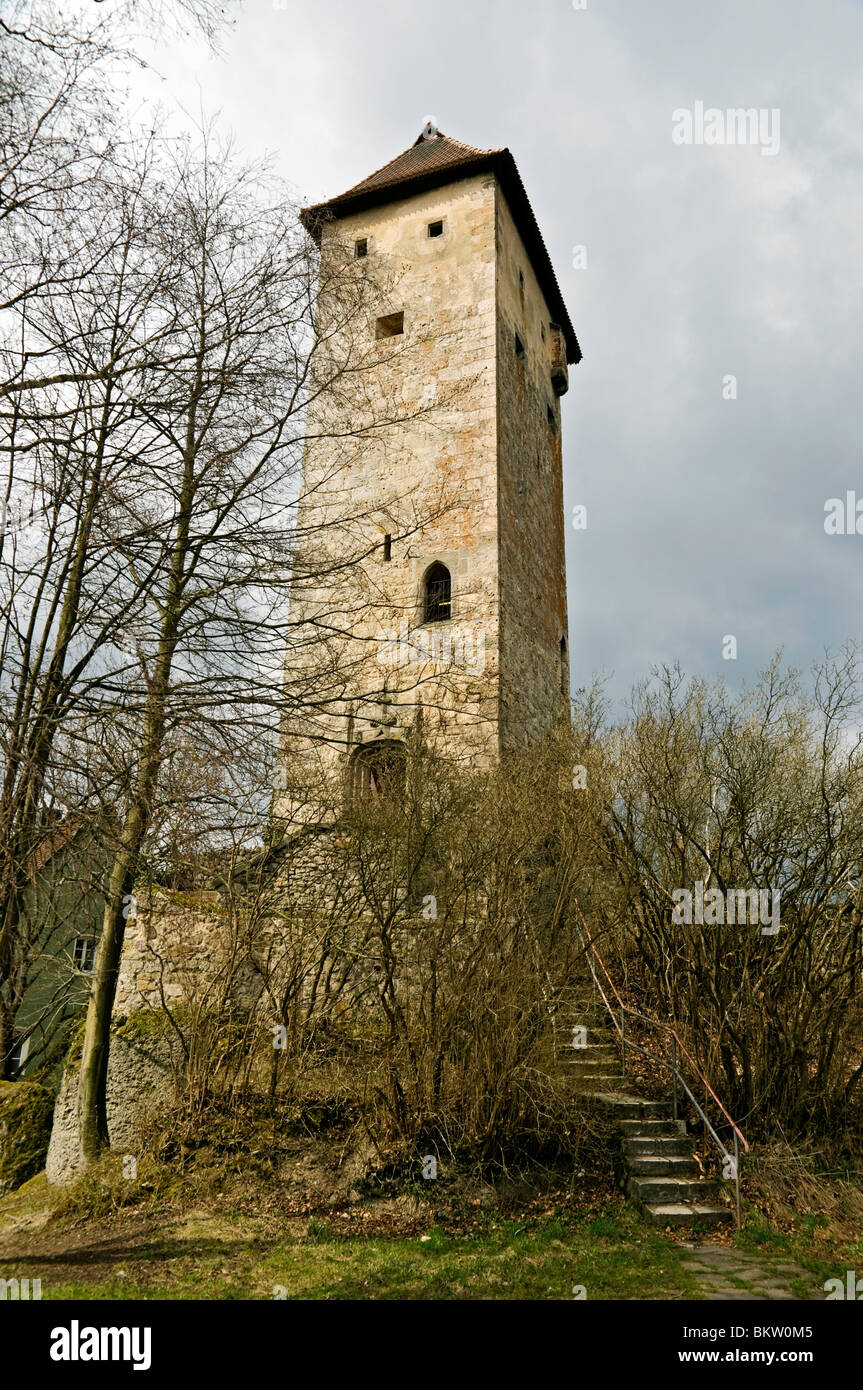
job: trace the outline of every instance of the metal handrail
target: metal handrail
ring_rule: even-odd
[[[677,1052],[678,1046],[687,1058],[704,1086],[731,1127],[734,1139],[733,1174],[735,1183],[737,1229],[741,1227],[741,1208],[739,1175],[740,1161],[739,1142],[747,1153],[750,1146],[738,1126],[717,1096],[699,1067],[671,1025],[642,1014],[624,1003],[593,941],[579,904],[575,899],[576,908],[588,940],[582,942],[593,982],[603,1001],[621,1041],[623,1075],[626,1074],[626,1046],[632,1048],[654,1061],[658,1062],[673,1074],[673,1118],[678,1119],[677,1083],[680,1083],[705,1125],[724,1159],[731,1157],[687,1083],[677,1064]],[[625,1031],[625,1018],[627,1014],[670,1033],[673,1041],[673,1063],[631,1041],[627,1042]],[[598,979],[591,956],[596,956],[620,1008],[620,1022]]]
[[[707,1079],[675,1030],[671,1025],[643,1014],[624,1003],[619,994],[600,954],[592,940],[590,932],[579,905],[576,899],[576,908],[587,935],[587,944],[599,962],[621,1009],[632,1016],[656,1027],[662,1028],[669,1032],[677,1045],[687,1058],[706,1090],[711,1096],[743,1146],[745,1152],[749,1152],[749,1145],[741,1131],[710,1085]],[[607,1007],[613,1015],[604,992],[600,989]]]

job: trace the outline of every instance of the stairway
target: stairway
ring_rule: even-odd
[[[631,1085],[622,1073],[618,1045],[604,1008],[573,992],[558,1001],[556,1020],[556,1056],[558,1063],[572,1073],[576,1090],[612,1115],[622,1140],[617,1172],[620,1185],[652,1224],[661,1227],[697,1224],[703,1227],[715,1227],[733,1220],[732,1208],[726,1201],[721,1180],[703,1177],[694,1154],[694,1140],[688,1136],[685,1120],[674,1119],[671,1101],[655,1101],[632,1093]]]

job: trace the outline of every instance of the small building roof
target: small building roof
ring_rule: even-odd
[[[444,135],[428,124],[412,146],[345,192],[326,201],[301,209],[300,221],[319,244],[323,223],[484,172],[491,172],[495,175],[504,193],[553,317],[563,331],[567,347],[567,362],[574,364],[581,360],[582,353],[559,288],[553,267],[514,159],[508,148],[481,150]]]

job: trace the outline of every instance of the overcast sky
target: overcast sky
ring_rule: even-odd
[[[689,673],[749,681],[781,645],[792,663],[806,667],[829,646],[863,636],[863,536],[826,535],[824,503],[855,488],[863,502],[860,438],[863,353],[863,4],[856,0],[590,0],[473,2],[397,0],[246,0],[219,56],[173,39],[148,51],[157,72],[145,85],[175,109],[216,113],[248,154],[270,151],[304,202],[338,194],[411,144],[430,114],[445,133],[478,147],[509,146],[519,165],[584,352],[562,405],[566,516],[578,502],[589,508],[586,531],[567,530],[568,592],[574,681],[605,671],[618,698],[655,663],[679,661]],[[778,153],[764,155],[761,144],[675,144],[673,112],[706,108],[763,108]],[[738,660],[722,659],[725,636],[737,638]],[[737,399],[723,399],[723,378],[736,376]],[[586,247],[587,268],[573,268],[573,247]]]

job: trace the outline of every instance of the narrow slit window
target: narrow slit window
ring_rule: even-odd
[[[95,939],[78,937],[75,941],[73,951],[74,964],[81,973],[92,973],[95,953]]]
[[[451,598],[451,574],[444,564],[437,562],[428,569],[425,579],[424,608],[424,622],[450,620],[452,607]]]
[[[390,534],[386,534],[384,537],[383,548],[383,557],[384,561],[391,561],[392,555],[392,538]]]
[[[524,359],[525,351],[524,345],[517,331],[515,334],[515,351],[517,359]]]
[[[434,238],[439,237],[443,235],[444,226],[442,220],[438,220],[428,223],[428,238]]]
[[[404,311],[400,311],[379,317],[376,326],[376,338],[379,340],[403,334],[404,330]]]
[[[547,419],[549,426],[554,430],[556,426],[556,418],[551,406],[547,405]]]
[[[367,238],[358,238],[355,243],[355,258],[361,258],[366,257],[368,253],[368,243]]]

